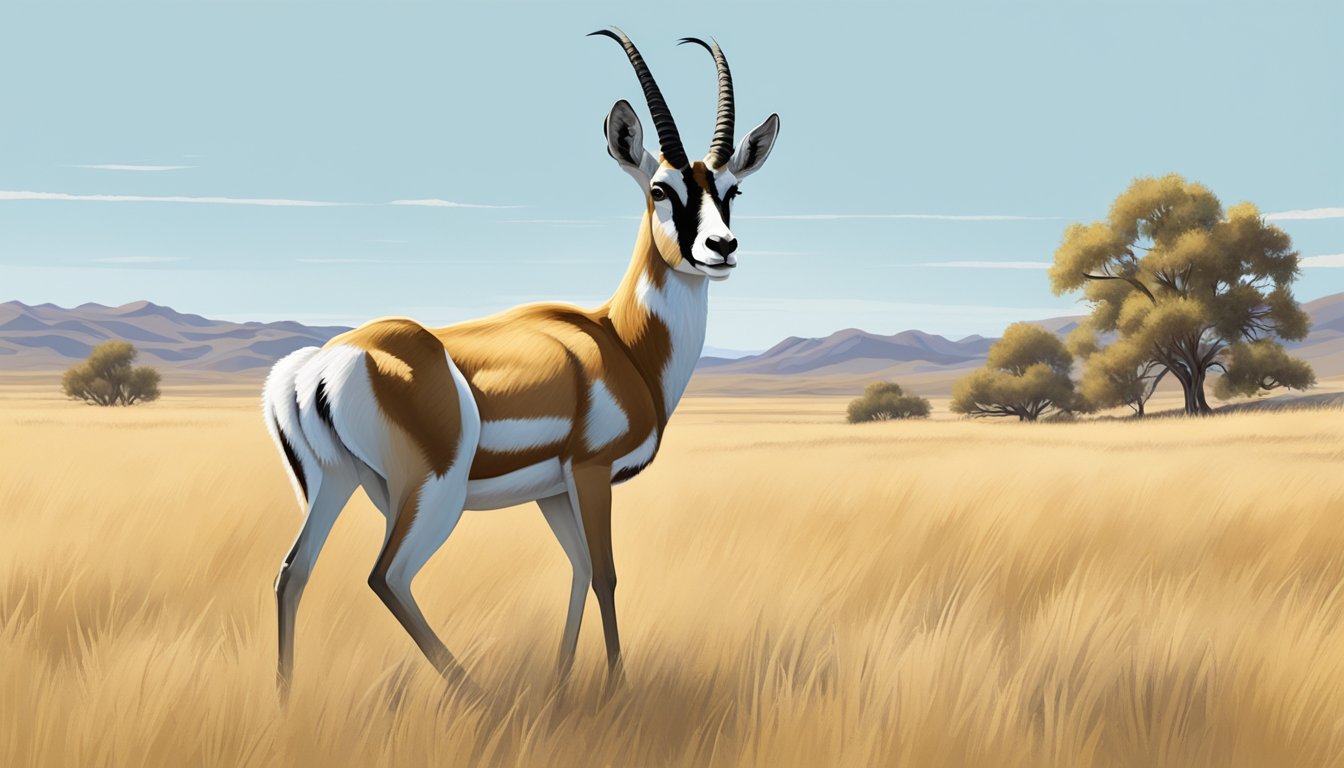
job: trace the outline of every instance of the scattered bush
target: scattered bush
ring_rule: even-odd
[[[95,347],[85,362],[66,371],[62,379],[63,390],[68,397],[103,406],[126,405],[152,401],[159,397],[160,373],[149,367],[131,367],[138,353],[132,344],[122,341],[107,341]]]
[[[1030,323],[1018,323],[1008,327],[1002,338],[991,347],[986,366],[961,380],[954,386],[951,411],[977,417],[1015,416],[1024,421],[1033,421],[1052,412],[1075,412],[1088,409],[1087,403],[1076,393],[1069,375],[1073,358],[1057,335]]]
[[[928,400],[917,396],[904,394],[900,386],[893,382],[877,382],[866,387],[863,395],[849,403],[847,419],[851,423],[927,417],[931,411]]]

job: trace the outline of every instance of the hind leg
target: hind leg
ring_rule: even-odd
[[[470,684],[459,662],[438,637],[424,616],[411,591],[411,583],[424,565],[449,537],[461,517],[466,497],[466,466],[460,471],[455,467],[443,476],[430,476],[402,500],[386,543],[369,578],[370,586],[411,637],[426,657],[447,681]]]
[[[287,697],[292,678],[294,654],[294,628],[299,603],[317,558],[337,518],[356,487],[357,479],[351,467],[343,465],[327,466],[320,472],[315,472],[311,498],[302,528],[279,570],[275,584],[278,618],[278,655],[277,682],[282,699]]]

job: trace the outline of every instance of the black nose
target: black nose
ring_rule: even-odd
[[[737,249],[738,245],[736,238],[724,238],[717,236],[712,236],[707,238],[706,243],[706,247],[724,257],[726,257]]]

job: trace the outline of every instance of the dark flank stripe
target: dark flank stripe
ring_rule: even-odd
[[[334,424],[331,413],[329,401],[325,385],[325,379],[319,379],[315,396],[316,407],[320,418],[328,427],[334,431]]]
[[[305,499],[308,495],[306,477],[302,464],[297,455],[286,434],[277,421],[275,427],[280,439],[284,455],[291,469],[299,484]]]
[[[644,470],[648,465],[648,463],[619,469],[612,479],[612,484],[614,485],[622,483],[636,476]]]

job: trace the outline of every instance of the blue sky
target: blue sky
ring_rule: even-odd
[[[1249,199],[1268,213],[1309,211],[1305,218],[1276,217],[1309,261],[1297,289],[1304,300],[1344,290],[1344,45],[1344,3],[682,3],[477,4],[299,3],[5,3],[0,15],[0,300],[121,303],[143,298],[213,317],[353,324],[389,313],[442,325],[537,299],[597,304],[614,288],[625,268],[642,204],[639,191],[606,155],[600,124],[614,100],[627,97],[646,116],[634,76],[615,43],[583,34],[609,24],[620,24],[641,48],[664,89],[692,155],[705,151],[713,124],[714,66],[702,50],[674,45],[682,35],[716,36],[730,58],[737,86],[739,135],[774,110],[783,118],[780,139],[766,168],[744,184],[732,226],[742,245],[741,265],[730,281],[713,286],[708,344],[761,349],[788,335],[821,335],[850,325],[885,333],[914,327],[954,336],[996,333],[1013,320],[1077,312],[1075,297],[1053,297],[1043,270],[1068,222],[1097,219],[1133,176],[1178,172],[1208,184],[1228,204]],[[407,201],[444,200],[455,205],[391,204]]]

